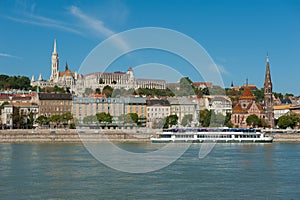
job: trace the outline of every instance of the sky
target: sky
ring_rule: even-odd
[[[49,79],[51,72],[51,56],[53,49],[53,40],[57,39],[57,48],[60,64],[59,69],[63,72],[66,62],[71,70],[80,72],[81,67],[95,47],[115,34],[136,28],[151,27],[159,27],[174,30],[191,38],[201,45],[217,66],[221,75],[225,87],[230,87],[232,81],[236,85],[241,85],[247,81],[263,88],[267,52],[269,57],[274,92],[290,93],[300,95],[299,79],[300,69],[299,59],[300,55],[300,1],[294,0],[226,0],[200,0],[178,1],[164,0],[142,1],[138,0],[122,1],[113,0],[109,1],[77,1],[50,1],[0,0],[0,74],[32,76],[38,77],[41,72],[44,79]],[[137,78],[166,78],[168,82],[173,82],[181,76],[189,76],[194,81],[202,81],[207,79],[195,75],[190,63],[174,54],[162,51],[148,49],[141,52],[131,52],[115,61],[108,71],[126,71],[128,67],[133,67]],[[119,49],[128,47],[126,41],[119,40]],[[99,59],[105,59],[104,56],[98,55]],[[175,69],[172,74],[170,69]],[[144,70],[139,71],[143,66]]]

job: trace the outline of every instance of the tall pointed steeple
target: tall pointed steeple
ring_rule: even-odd
[[[54,39],[54,47],[53,54],[57,54],[56,45],[56,39]]]
[[[56,43],[56,39],[54,39],[54,45],[52,54],[51,65],[52,63],[51,68],[51,72],[50,81],[53,82],[58,82],[58,74],[59,60],[57,51],[56,47],[57,49]]]
[[[274,126],[274,118],[273,105],[274,105],[272,89],[272,82],[271,78],[269,60],[268,54],[267,52],[266,63],[266,70],[264,86],[264,103],[266,115],[266,119],[270,127],[273,128]]]

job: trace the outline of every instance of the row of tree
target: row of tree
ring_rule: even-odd
[[[49,127],[51,123],[52,124],[53,124],[55,128],[62,127],[66,127],[68,126],[70,128],[75,128],[75,124],[73,121],[73,117],[71,113],[69,112],[59,115],[53,115],[50,117],[49,117],[42,115],[38,117],[35,121],[35,122],[39,124],[39,126],[45,127]]]
[[[22,89],[26,90],[31,89],[30,82],[29,78],[25,76],[10,76],[2,74],[0,76],[0,89],[5,89],[3,90],[10,89]]]
[[[86,124],[97,124],[97,123],[105,125],[114,123],[113,122],[113,116],[110,115],[110,113],[100,112],[102,113],[98,113],[95,115],[86,116],[83,120],[83,123]],[[128,124],[132,125],[134,124],[139,126],[142,123],[140,122],[141,118],[135,113],[126,113],[128,114],[123,114],[118,117],[118,123],[124,124]]]

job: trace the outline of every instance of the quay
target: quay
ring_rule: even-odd
[[[67,142],[75,143],[80,142],[104,142],[108,140],[112,142],[150,142],[150,137],[152,133],[145,131],[141,132],[141,130],[96,130],[90,129],[92,130],[86,129],[88,130],[80,129],[53,129],[25,130],[26,129],[20,130],[0,130],[0,143],[10,143],[43,142],[47,143],[48,142],[62,143]]]
[[[109,129],[105,130],[101,129],[31,129],[20,129],[4,130],[0,130],[0,143],[22,143],[39,142],[41,143],[46,142],[64,143],[71,142],[75,143],[84,141],[85,142],[99,142],[108,140],[112,142],[150,142],[151,136],[155,134],[158,130],[149,129],[145,129]],[[267,136],[271,136],[274,138],[273,142],[300,142],[300,129],[287,130],[275,129],[263,129]]]

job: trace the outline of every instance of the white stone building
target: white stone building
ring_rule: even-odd
[[[277,119],[282,116],[290,112],[290,110],[291,104],[286,104],[288,105],[281,105],[273,106],[274,112],[274,119]]]
[[[215,114],[223,114],[221,115],[226,116],[227,113],[231,113],[232,111],[232,103],[230,99],[226,96],[209,96],[206,98],[208,103],[207,107],[209,111],[210,110],[214,111]]]
[[[19,108],[19,110],[20,114],[24,115],[24,120],[27,121],[27,118],[30,113],[34,114],[33,115],[33,119],[35,120],[38,116],[38,112],[39,108],[37,104],[33,103],[11,103],[9,104],[4,106],[2,110],[1,111],[1,119],[2,125],[6,126],[8,128],[13,128],[13,117],[14,109]]]
[[[181,123],[182,120],[185,115],[191,114],[193,117],[193,121],[196,122],[198,117],[198,114],[196,109],[197,107],[197,102],[185,97],[171,97],[167,100],[169,100],[171,108],[171,110],[170,114],[173,115],[177,115],[179,123]]]
[[[150,128],[162,128],[164,121],[163,123],[164,118],[165,118],[170,115],[171,108],[170,104],[168,100],[155,99],[151,99],[146,101],[147,107],[147,118],[146,116],[147,122],[147,127]]]

